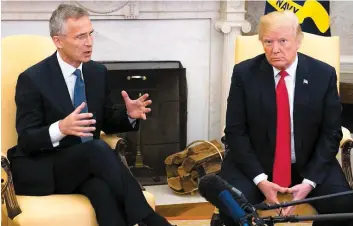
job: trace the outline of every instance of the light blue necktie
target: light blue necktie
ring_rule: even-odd
[[[75,109],[84,102],[86,103],[86,106],[82,109],[81,113],[87,113],[88,111],[87,103],[86,99],[85,90],[85,85],[82,79],[81,72],[79,69],[76,69],[73,74],[77,77],[74,89],[74,93],[73,104]],[[93,137],[81,137],[82,142],[85,142],[93,139]]]

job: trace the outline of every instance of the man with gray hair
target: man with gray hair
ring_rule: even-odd
[[[140,119],[146,120],[146,114],[152,110],[146,107],[152,103],[147,93],[135,100],[131,100],[126,92],[121,91],[127,108],[116,110],[110,99],[110,91],[107,82],[107,68],[91,60],[93,41],[93,30],[89,15],[84,9],[72,5],[62,4],[53,13],[50,19],[50,35],[58,50],[52,55],[20,74],[17,82],[15,99],[17,107],[16,122],[16,127],[18,135],[18,146],[9,151],[9,158],[11,162],[15,189],[18,195],[40,195],[78,193],[87,196],[91,202],[96,214],[99,226],[113,226],[134,225],[138,223],[149,226],[170,226],[167,220],[154,212],[147,202],[138,183],[129,171],[117,157],[113,150],[103,141],[99,139],[101,130],[108,134],[129,131],[138,130]]]
[[[342,136],[340,115],[341,111],[340,99],[338,95],[336,71],[332,66],[303,54],[298,53],[303,35],[296,15],[289,11],[280,12],[276,11],[261,17],[259,28],[259,39],[263,46],[264,53],[234,66],[228,100],[226,117],[225,138],[229,150],[223,162],[220,176],[244,193],[250,202],[254,204],[267,200],[271,203],[278,203],[277,193],[292,193],[295,200],[341,192],[350,191],[351,189],[336,158]],[[342,196],[340,197],[316,201],[311,203],[320,214],[353,212],[353,196]],[[345,226],[352,225],[352,221],[314,221],[313,226]],[[226,225],[235,225],[229,217],[221,212],[221,217]],[[288,215],[292,213],[294,207],[289,207],[282,210],[281,214]]]

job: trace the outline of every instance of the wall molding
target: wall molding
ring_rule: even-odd
[[[80,1],[2,1],[1,21],[48,21],[52,13],[58,5],[62,3],[75,4],[84,8],[89,11],[91,20],[101,19],[110,20],[122,20],[126,19],[130,20],[143,19],[173,19],[208,18],[219,18],[220,2],[216,0],[212,1],[139,1],[133,0],[117,2],[111,1],[103,3],[96,1],[85,2],[84,0]]]

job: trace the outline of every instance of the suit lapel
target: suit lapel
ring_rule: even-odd
[[[56,52],[50,57],[49,61],[51,72],[51,76],[49,76],[49,83],[51,87],[51,91],[54,95],[54,100],[57,104],[61,106],[61,109],[64,115],[67,115],[71,113],[74,109],[68,90],[67,86],[60,67],[56,56]]]
[[[297,110],[298,105],[304,105],[308,103],[309,99],[309,81],[310,83],[308,67],[305,56],[301,55],[303,54],[298,53],[298,64],[296,72],[295,86],[294,105],[294,110]]]
[[[309,103],[310,99],[309,87],[310,83],[310,76],[306,59],[304,55],[298,53],[298,64],[296,72],[295,87],[294,95],[293,112],[293,119],[295,138],[295,146],[301,148],[301,143],[300,139],[301,129],[303,122],[303,117],[305,117],[307,113],[307,107]]]
[[[264,111],[264,120],[267,122],[268,134],[267,133],[273,147],[275,145],[276,125],[276,102],[275,83],[272,66],[267,62],[266,58],[264,58],[260,65],[260,73],[258,77],[260,81],[261,93],[261,98]]]

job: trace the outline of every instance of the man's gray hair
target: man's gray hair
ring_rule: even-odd
[[[71,18],[78,19],[85,16],[89,16],[89,13],[84,9],[80,7],[74,6],[76,5],[66,4],[60,4],[57,9],[53,12],[51,17],[49,21],[50,36],[52,37],[58,35],[62,35],[64,31],[64,27],[67,20],[67,19]]]

